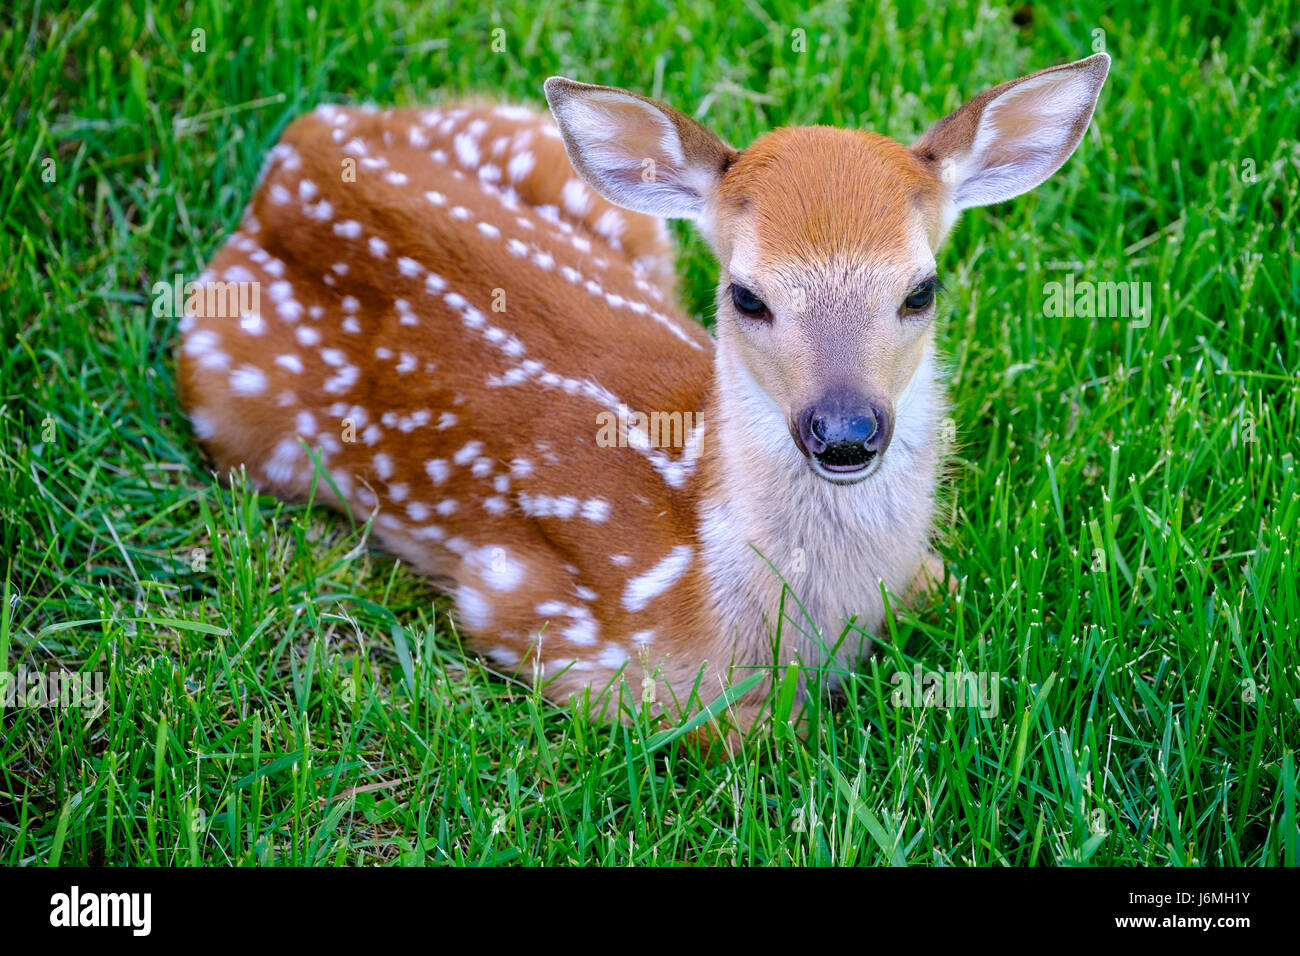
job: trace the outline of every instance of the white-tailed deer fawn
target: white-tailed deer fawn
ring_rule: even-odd
[[[222,470],[244,464],[259,486],[287,498],[307,496],[319,451],[318,497],[369,516],[383,545],[447,586],[469,645],[506,670],[541,671],[553,701],[590,686],[593,700],[608,703],[623,678],[640,699],[643,678],[656,679],[658,707],[674,713],[758,668],[800,660],[808,667],[853,668],[885,615],[882,589],[904,595],[927,567],[945,400],[935,354],[936,254],[961,209],[1003,201],[1037,186],[1070,156],[1086,130],[1110,62],[1104,53],[988,89],[907,147],[878,134],[822,127],[776,129],[739,152],[677,110],[621,90],[550,78],[544,88],[558,126],[525,108],[488,105],[382,111],[325,106],[292,124],[274,150],[242,224],[201,278],[208,291],[230,282],[258,282],[260,311],[225,316],[201,295],[183,320],[179,375],[195,431]],[[716,341],[674,305],[672,252],[660,216],[694,219],[719,258]],[[732,715],[742,728],[759,716],[766,685],[739,700]]]

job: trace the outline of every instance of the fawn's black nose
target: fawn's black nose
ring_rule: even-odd
[[[826,472],[846,476],[865,471],[875,458],[886,450],[892,434],[892,417],[886,403],[847,393],[834,393],[823,397],[802,411],[797,423],[797,439],[802,451],[813,459]]]

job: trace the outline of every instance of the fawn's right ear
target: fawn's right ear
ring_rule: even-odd
[[[547,79],[544,89],[570,161],[583,180],[602,197],[619,206],[654,216],[699,220],[720,180],[737,152],[698,123],[673,108],[620,89],[581,83],[558,76]]]

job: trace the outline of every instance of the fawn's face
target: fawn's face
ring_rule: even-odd
[[[880,135],[814,126],[784,129],[766,135],[737,156],[720,182],[716,199],[701,224],[719,257],[721,274],[717,297],[717,331],[725,388],[748,389],[786,423],[791,439],[817,475],[840,484],[865,479],[880,466],[892,438],[897,406],[932,340],[938,280],[934,253],[943,237],[938,177],[903,146]]]
[[[877,134],[820,127],[780,128],[738,152],[680,111],[625,91],[551,77],[545,89],[572,164],[587,183],[607,200],[642,213],[695,220],[718,254],[721,275],[717,298],[719,388],[734,408],[757,410],[758,429],[783,421],[792,442],[818,476],[842,484],[860,481],[878,470],[892,438],[898,405],[932,342],[937,280],[935,254],[960,210],[1007,200],[1038,185],[1066,161],[1085,132],[1110,63],[1104,53],[993,87],[937,123],[909,148]]]

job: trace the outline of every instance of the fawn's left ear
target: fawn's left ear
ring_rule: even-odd
[[[545,93],[572,165],[587,184],[608,201],[630,210],[668,218],[700,219],[720,180],[737,153],[706,128],[671,107],[620,89],[581,83],[558,76],[546,80]]]
[[[1033,189],[1057,170],[1075,150],[1088,126],[1111,61],[1108,54],[1100,53],[1085,59],[1044,70],[987,90],[936,123],[909,148],[922,160],[936,165],[952,203],[958,210],[1005,201]]]

